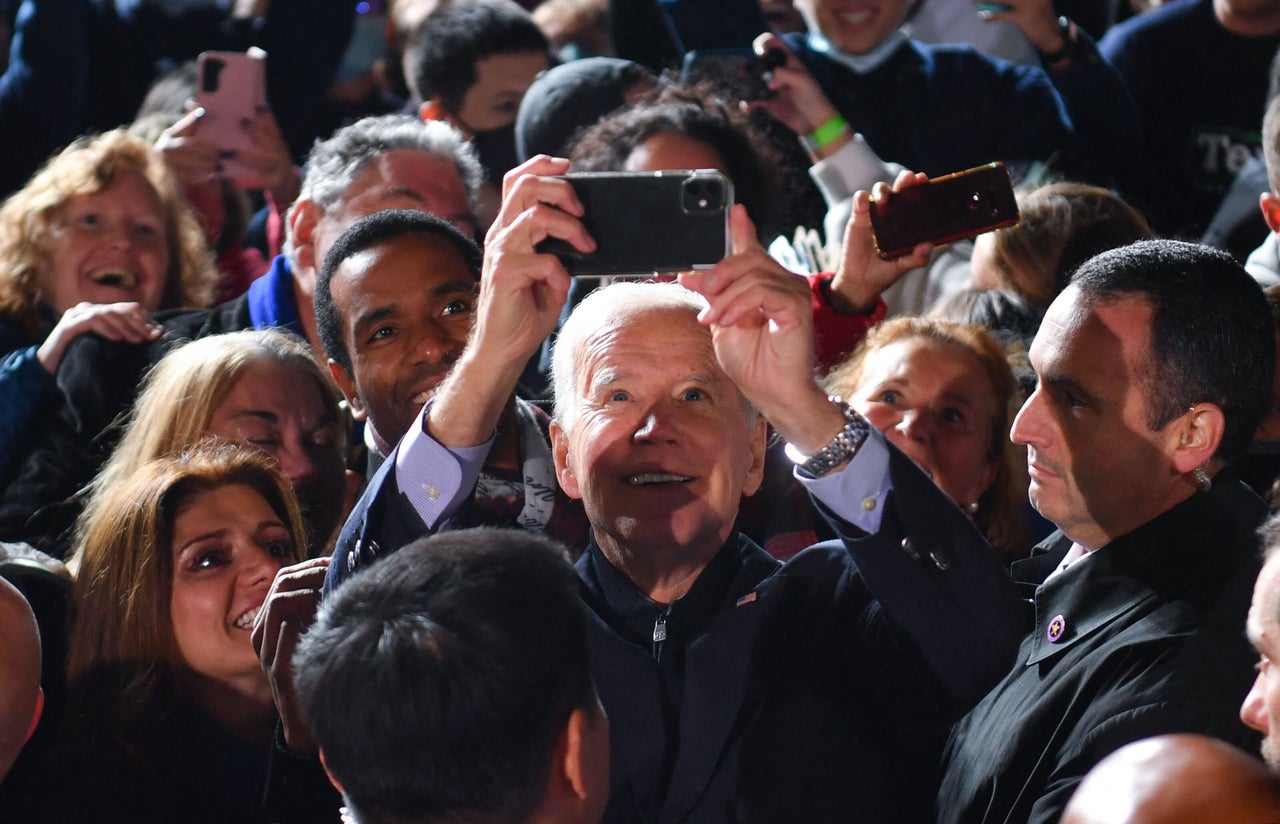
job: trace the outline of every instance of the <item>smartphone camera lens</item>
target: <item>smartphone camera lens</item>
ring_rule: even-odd
[[[683,208],[687,213],[712,212],[720,210],[724,204],[724,193],[719,181],[709,177],[699,178],[695,177],[686,181],[683,187]]]
[[[207,92],[216,92],[219,87],[219,82],[220,74],[227,64],[218,58],[207,57],[203,62],[202,66],[201,79],[202,91]]]

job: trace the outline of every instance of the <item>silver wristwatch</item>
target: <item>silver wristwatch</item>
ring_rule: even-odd
[[[839,408],[846,420],[846,424],[829,443],[810,456],[804,456],[790,443],[786,444],[785,451],[788,457],[798,465],[798,471],[807,477],[816,478],[823,477],[855,455],[869,435],[871,427],[869,422],[838,396],[832,395],[828,399]]]

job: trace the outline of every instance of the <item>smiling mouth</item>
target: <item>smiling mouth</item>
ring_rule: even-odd
[[[862,11],[847,12],[839,15],[841,20],[847,24],[855,26],[859,26],[865,24],[874,16],[874,12],[869,10],[860,10]]]
[[[642,473],[627,477],[627,483],[631,486],[641,486],[672,483],[685,483],[693,480],[691,477],[666,473]]]
[[[232,625],[239,629],[252,629],[257,617],[263,605],[259,605],[247,611],[237,618]]]
[[[132,273],[122,270],[104,270],[89,274],[89,279],[96,284],[113,288],[132,289],[138,285],[138,278]]]

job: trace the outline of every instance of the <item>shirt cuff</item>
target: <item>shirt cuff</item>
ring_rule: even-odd
[[[881,433],[873,428],[866,440],[842,470],[814,479],[804,477],[797,472],[793,474],[806,488],[810,494],[843,520],[869,534],[877,532],[881,524],[885,502],[892,488],[889,472],[889,451]]]
[[[863,189],[869,190],[876,182],[892,180],[897,172],[877,156],[861,134],[855,134],[852,139],[831,155],[816,162],[809,168],[809,173],[828,204],[853,196],[854,192]]]
[[[425,431],[426,416],[432,404],[428,402],[398,446],[395,457],[396,480],[398,491],[408,500],[427,527],[434,530],[443,521],[454,514],[471,494],[493,441],[493,437],[480,445],[461,448],[449,448],[442,445]]]

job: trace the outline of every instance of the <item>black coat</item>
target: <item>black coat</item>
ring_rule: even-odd
[[[1022,643],[1016,668],[952,731],[939,798],[939,822],[1056,822],[1079,780],[1094,764],[1122,745],[1152,735],[1179,732],[1209,733],[1256,753],[1260,738],[1241,723],[1237,713],[1253,678],[1254,653],[1245,639],[1244,626],[1259,563],[1255,530],[1264,514],[1264,504],[1230,472],[1221,472],[1210,492],[1197,494],[1046,582],[1045,577],[1061,563],[1072,542],[1060,533],[1050,536],[1029,559],[1014,565],[1014,577],[1033,595],[1034,625]]]
[[[84,504],[75,494],[96,475],[119,439],[122,430],[111,425],[131,408],[147,370],[176,344],[211,335],[253,328],[249,316],[247,297],[243,296],[210,310],[179,310],[157,313],[156,318],[166,329],[161,339],[144,344],[111,341],[94,334],[79,335],[69,346],[55,377],[63,401],[47,419],[33,425],[34,438],[16,464],[14,479],[0,492],[0,539],[25,541],[62,560],[70,548],[69,532]]]

